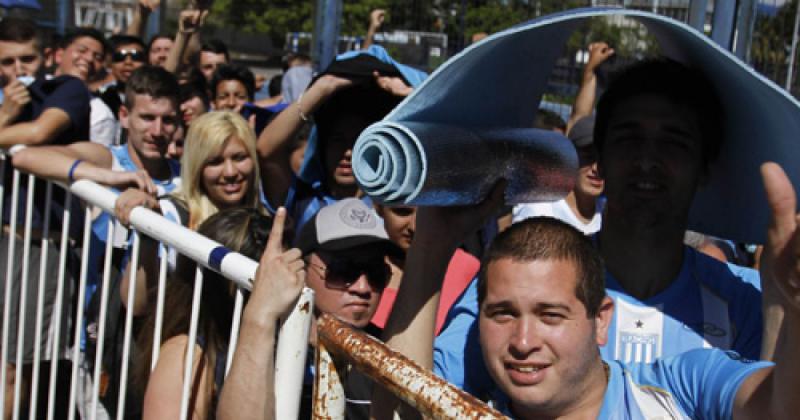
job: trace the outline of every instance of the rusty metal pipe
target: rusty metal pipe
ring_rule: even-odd
[[[341,322],[327,314],[323,314],[317,321],[318,338],[328,351],[351,362],[353,366],[367,375],[423,414],[434,419],[506,419],[503,415],[471,395],[450,384],[396,351],[392,350],[376,339]]]

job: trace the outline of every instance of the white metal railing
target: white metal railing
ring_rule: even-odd
[[[31,363],[30,387],[23,389],[22,369],[15,369],[16,379],[13,384],[12,419],[25,418],[22,410],[24,398],[28,400],[28,418],[36,418],[41,397],[38,391],[43,360],[67,359],[73,361],[69,384],[59,389],[57,362],[50,364],[46,419],[65,414],[56,410],[68,410],[68,418],[72,420],[79,405],[82,418],[94,419],[103,416],[100,406],[101,376],[105,337],[110,332],[106,323],[112,272],[111,251],[116,223],[110,218],[107,234],[104,269],[98,291],[101,295],[95,359],[90,392],[86,395],[81,364],[84,356],[81,346],[84,328],[88,277],[93,267],[89,267],[89,251],[91,240],[91,205],[112,215],[117,194],[109,189],[85,180],[75,182],[69,188],[47,181],[44,204],[34,201],[36,177],[12,168],[12,185],[0,184],[0,197],[11,187],[10,218],[0,237],[7,245],[7,254],[0,258],[6,262],[3,303],[2,338],[0,356],[0,413],[5,413],[5,395],[10,372],[7,367]],[[228,252],[218,243],[175,223],[145,208],[133,209],[130,216],[131,227],[137,232],[162,242],[205,267],[216,270],[237,285],[232,328],[225,373],[229,370],[237,340],[243,304],[242,289],[250,289],[258,263],[236,252]],[[280,330],[276,355],[276,413],[279,418],[297,418],[299,408],[313,301],[313,291],[305,288],[296,306]],[[109,413],[123,419],[126,400],[136,281],[130,281],[126,305],[117,413]],[[152,370],[157,359],[164,313],[164,291],[166,287],[167,257],[162,256],[160,263],[156,309]],[[69,237],[70,225],[74,218],[70,213],[74,194],[87,205],[82,242]],[[53,189],[66,190],[61,230],[55,237],[50,231],[50,211],[53,201]],[[187,418],[194,346],[189,345],[186,360],[181,405],[181,419]],[[203,271],[197,269],[188,343],[195,343]],[[48,253],[54,244],[59,244],[58,276],[54,291],[47,285]],[[39,252],[40,258],[37,293],[34,301],[28,297],[31,252]],[[81,255],[77,285],[68,277],[67,257],[78,250]],[[18,305],[17,343],[10,343],[12,304],[16,301]],[[139,262],[139,234],[132,243],[130,268],[135,271]],[[32,361],[24,359],[25,334],[33,334],[34,354]],[[59,333],[66,324],[73,328],[71,343],[63,343]],[[32,225],[33,215],[36,209],[44,210],[42,223],[34,230]],[[24,209],[25,219],[22,236],[16,222],[20,209]],[[26,319],[26,305],[36,304],[34,320]],[[53,335],[47,349],[42,349],[40,343],[45,332]],[[57,396],[69,394],[68,407],[57,406]],[[45,326],[44,306],[52,306],[51,319]],[[30,247],[35,235],[41,237],[41,244],[36,251]],[[22,194],[20,181],[24,177],[28,179],[27,194]],[[44,305],[47,293],[55,295],[51,305]],[[11,346],[17,350],[15,360],[8,360]],[[62,320],[63,308],[68,307],[72,316]],[[11,165],[7,155],[3,154],[1,166]],[[22,276],[13,275],[19,263]],[[11,295],[19,281],[19,295]],[[210,258],[215,249],[222,258]],[[0,215],[4,211],[0,200]]]
[[[93,373],[85,371],[83,342],[87,286],[90,272],[89,251],[92,239],[92,206],[112,215],[117,194],[111,190],[86,180],[77,181],[68,187],[48,181],[46,185],[43,220],[34,232],[32,224],[34,210],[43,205],[34,201],[35,176],[27,175],[27,192],[22,194],[20,182],[24,175],[13,167],[11,186],[0,183],[0,198],[11,187],[9,225],[2,230],[0,240],[8,244],[6,258],[0,362],[0,413],[4,413],[9,363],[16,366],[32,363],[30,387],[23,388],[22,373],[18,368],[13,386],[12,420],[22,418],[23,395],[27,395],[29,419],[39,418],[41,360],[72,360],[69,383],[59,388],[57,363],[51,363],[48,379],[46,418],[64,417],[73,420],[77,409],[83,419],[115,417],[121,420],[125,414],[136,282],[129,281],[116,412],[108,413],[100,405],[101,382],[105,337],[109,333],[106,314],[109,309],[112,245],[117,225],[113,218],[109,219],[104,254],[105,263],[98,291],[101,295]],[[345,398],[332,356],[344,359],[411,405],[432,418],[503,418],[500,414],[378,342],[327,316],[322,316],[317,326],[319,340],[313,411],[315,418],[344,418]],[[225,250],[220,244],[175,223],[144,207],[137,207],[130,214],[130,225],[136,232],[131,247],[130,270],[137,270],[139,263],[139,236],[145,235],[157,240],[204,266],[215,270],[237,285],[225,373],[229,371],[238,338],[243,302],[242,289],[250,289],[258,263],[242,255]],[[276,419],[298,418],[313,307],[313,292],[306,288],[279,331],[275,365]],[[160,257],[151,370],[155,367],[160,348],[167,274],[167,252]],[[40,260],[33,332],[27,327],[26,308],[31,252],[39,252]],[[59,244],[58,271],[50,321],[45,325],[44,314],[50,247]],[[194,346],[189,344],[183,370],[183,386],[180,404],[180,420],[188,417],[194,355]],[[188,343],[195,343],[202,288],[202,270],[198,268],[195,275]],[[50,213],[55,188],[65,189],[61,229],[56,238],[51,233]],[[69,237],[74,195],[85,203],[82,242]],[[19,302],[17,343],[9,343],[11,303],[16,298]],[[67,277],[69,252],[81,251],[77,284]],[[23,358],[25,334],[34,334],[34,354],[31,362]],[[61,343],[61,325],[72,325],[73,337],[70,343]],[[21,264],[19,296],[11,296],[17,278],[14,274],[16,264]],[[39,345],[45,327],[53,334],[45,350]],[[21,237],[16,222],[20,209],[25,216]],[[39,251],[31,249],[35,231],[40,237]],[[0,172],[9,164],[7,155],[0,154]],[[57,395],[69,395],[66,406],[57,404]],[[62,320],[62,308],[70,305],[70,317]],[[17,349],[15,360],[9,360],[10,345]],[[21,258],[16,248],[21,241]],[[24,194],[25,205],[18,206]],[[67,416],[55,410],[68,410]],[[4,203],[0,199],[0,215]]]

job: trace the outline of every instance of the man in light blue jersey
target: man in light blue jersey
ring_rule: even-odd
[[[594,141],[598,148],[600,169],[605,182],[607,200],[603,226],[595,238],[595,245],[606,262],[606,288],[616,307],[609,326],[609,340],[600,348],[604,357],[629,362],[650,362],[694,349],[711,347],[734,351],[749,359],[760,359],[762,330],[761,297],[757,272],[721,263],[683,245],[683,236],[688,224],[689,209],[696,190],[701,188],[722,141],[720,105],[710,84],[701,74],[673,61],[659,60],[640,63],[625,71],[613,81],[600,101],[596,118]],[[492,382],[483,363],[478,342],[478,317],[477,286],[472,284],[451,311],[448,323],[436,340],[433,356],[424,355],[445,379],[480,397],[486,397],[492,390]],[[429,315],[408,311],[401,314],[410,326],[398,336],[420,337],[417,328]],[[414,276],[405,275],[413,290],[420,284],[437,284],[435,270],[426,270]],[[428,309],[419,301],[429,298],[427,294],[418,293],[415,302],[398,300],[403,307]],[[453,235],[450,228],[438,232]],[[418,219],[418,234],[424,232]],[[437,252],[429,246],[425,252]],[[416,338],[407,340],[412,345]],[[430,229],[443,229],[434,225]]]
[[[800,343],[800,234],[795,213],[796,198],[789,180],[776,164],[764,164],[762,174],[773,216],[768,235],[769,240],[764,260],[764,286],[776,290],[784,316],[783,325],[774,356],[775,363],[748,361],[737,354],[716,349],[695,349],[679,355],[661,358],[650,364],[618,361],[602,356],[599,348],[609,340],[609,328],[614,318],[615,302],[606,293],[603,280],[605,272],[600,254],[590,240],[573,228],[555,219],[536,218],[514,225],[497,237],[485,255],[477,290],[479,304],[478,335],[482,358],[499,391],[490,396],[506,414],[519,418],[602,419],[710,419],[793,418],[800,404],[794,393],[800,383],[800,366],[793,353]],[[436,237],[436,229],[422,230],[448,222],[454,234],[464,234],[477,227],[499,200],[502,189],[496,188],[489,201],[477,208],[463,210],[424,208],[420,210],[417,240],[427,244]],[[411,247],[407,269],[415,273],[440,269],[443,248],[434,246]],[[425,338],[410,344],[408,353],[424,352]]]

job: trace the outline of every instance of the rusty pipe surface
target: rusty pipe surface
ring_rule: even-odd
[[[354,366],[423,414],[434,419],[507,419],[503,415],[471,395],[461,390],[399,353],[389,348],[378,340],[360,331],[354,329],[327,314],[323,314],[317,321],[318,338],[328,351],[351,362]]]
[[[344,420],[346,412],[346,403],[344,389],[337,368],[331,355],[327,350],[324,344],[318,343],[316,350],[316,371],[314,383],[313,398],[313,420]]]

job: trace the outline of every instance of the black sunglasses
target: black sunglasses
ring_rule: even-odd
[[[344,290],[356,283],[361,275],[365,274],[370,285],[377,290],[383,290],[386,286],[389,280],[391,272],[386,263],[381,260],[369,260],[365,261],[331,258],[326,263],[326,267],[310,262],[307,263],[320,271],[327,287],[333,289]]]
[[[132,49],[130,50],[123,49],[116,51],[112,54],[112,62],[123,62],[129,56],[133,61],[138,62],[145,62],[145,55],[143,51]]]

